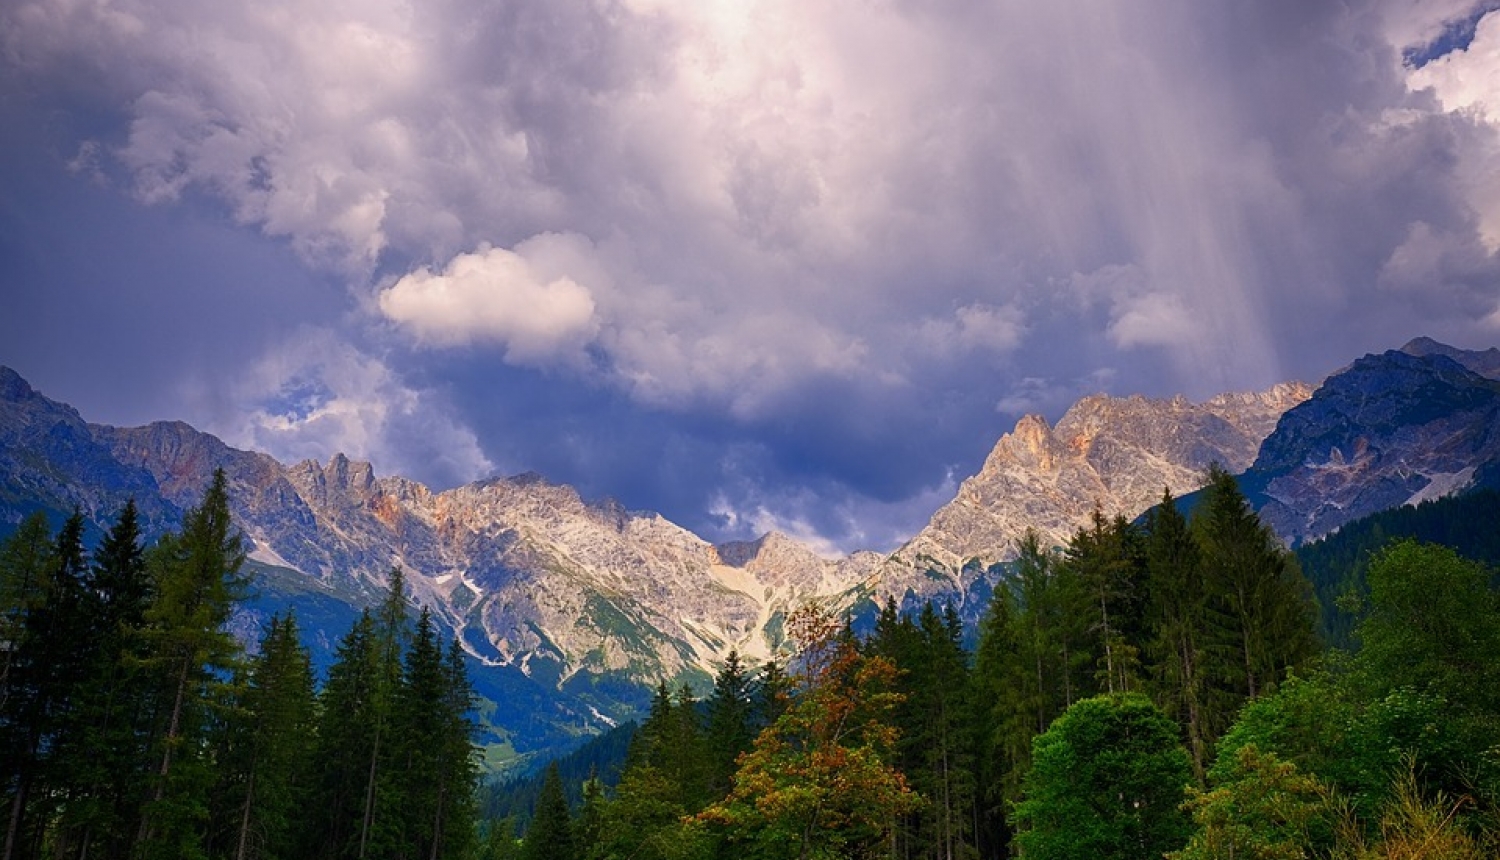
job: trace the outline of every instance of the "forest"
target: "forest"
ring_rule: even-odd
[[[373,611],[365,611],[343,638],[320,690],[294,616],[273,617],[252,654],[227,629],[235,604],[246,596],[241,538],[232,525],[223,472],[217,472],[200,505],[188,513],[181,530],[143,549],[135,508],[128,503],[89,559],[83,548],[83,517],[76,513],[53,536],[43,516],[29,517],[0,548],[0,748],[5,828],[3,857],[156,860],[171,858],[466,858],[474,851],[477,768],[472,741],[472,693],[457,643],[445,647],[427,611],[413,613],[400,570],[392,571],[388,593]]]
[[[6,858],[473,858],[477,860],[714,860],[718,858],[948,860],[975,858],[1479,858],[1500,855],[1500,606],[1491,569],[1438,543],[1369,540],[1343,574],[1321,562],[1316,590],[1294,555],[1258,520],[1230,475],[1216,469],[1190,519],[1167,496],[1138,523],[1097,514],[1062,548],[1024,537],[977,630],[966,634],[953,607],[929,604],[909,614],[889,600],[865,634],[829,608],[809,604],[786,621],[794,652],[755,668],[729,653],[706,696],[661,684],[640,727],[602,738],[600,749],[624,747],[623,763],[591,772],[554,761],[521,808],[502,809],[479,783],[472,740],[472,698],[457,643],[444,644],[429,615],[410,606],[399,569],[385,597],[347,632],[320,687],[293,617],[275,617],[248,654],[225,627],[247,585],[220,475],[178,532],[144,550],[130,506],[89,557],[77,515],[54,534],[36,517],[0,546],[0,722]],[[1342,618],[1337,648],[1326,637],[1333,617]]]

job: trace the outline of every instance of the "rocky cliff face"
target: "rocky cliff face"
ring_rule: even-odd
[[[1307,399],[1312,391],[1305,383],[1286,383],[1258,393],[1222,395],[1198,405],[1179,397],[1169,400],[1095,395],[1079,401],[1052,428],[1041,416],[1027,416],[998,441],[979,473],[963,482],[955,499],[937,512],[927,527],[888,559],[881,568],[878,592],[921,599],[946,591],[964,594],[985,566],[1015,557],[1015,541],[1029,529],[1036,529],[1045,545],[1061,546],[1088,521],[1096,506],[1109,516],[1133,518],[1161,500],[1164,489],[1179,495],[1201,488],[1207,467],[1217,462],[1233,473],[1245,470],[1283,412]]]
[[[1253,488],[1261,488],[1257,506],[1263,519],[1285,539],[1293,543],[1318,538],[1353,520],[1378,511],[1462,491],[1476,485],[1494,482],[1500,453],[1500,352],[1462,352],[1421,338],[1401,350],[1366,356],[1328,379],[1309,400],[1288,412],[1266,442],[1244,483]]]
[[[1035,528],[1046,543],[1061,545],[1099,509],[1133,518],[1159,500],[1165,488],[1180,496],[1199,487],[1211,462],[1247,475],[1269,521],[1288,540],[1316,536],[1364,513],[1500,478],[1500,351],[1466,352],[1423,340],[1401,351],[1363,358],[1313,391],[1295,382],[1252,394],[1222,395],[1204,403],[1099,395],[1082,399],[1053,426],[1038,416],[1024,417],[920,533],[889,557],[866,552],[830,561],[779,533],[716,547],[656,514],[630,511],[613,501],[590,502],[535,475],[491,479],[440,493],[342,456],[284,466],[266,455],[236,450],[180,422],[126,429],[89,425],[72,409],[42,397],[13,372],[0,367],[0,530],[35,508],[61,517],[76,506],[101,527],[133,496],[150,531],[170,529],[199,497],[215,468],[226,470],[235,515],[249,542],[264,592],[284,605],[305,605],[335,629],[317,631],[325,651],[355,610],[381,594],[391,567],[405,570],[415,595],[459,635],[485,675],[475,680],[507,709],[515,737],[539,737],[561,720],[584,732],[635,714],[647,687],[662,679],[704,682],[731,647],[756,660],[780,646],[785,614],[812,598],[851,608],[882,600],[952,599],[973,620],[988,593],[987,566],[1013,557],[1016,538]]]

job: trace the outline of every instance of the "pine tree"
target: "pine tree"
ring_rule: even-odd
[[[393,568],[385,597],[373,612],[366,610],[340,643],[322,694],[313,772],[316,776],[311,816],[304,826],[303,851],[309,855],[332,858],[379,858],[398,850],[404,825],[403,800],[400,788],[401,737],[396,729],[397,705],[403,685],[403,660],[412,635],[403,573]]]
[[[1178,510],[1170,491],[1165,492],[1162,502],[1148,513],[1145,546],[1149,604],[1147,619],[1151,635],[1145,647],[1151,667],[1154,701],[1183,726],[1196,780],[1202,786],[1211,737],[1206,724],[1204,671],[1209,640],[1205,586],[1198,548],[1185,519]]]
[[[428,860],[467,857],[476,837],[478,766],[474,741],[475,726],[471,717],[475,701],[474,689],[468,675],[463,648],[455,637],[450,643],[444,668],[445,683],[442,695],[438,798],[435,807],[436,817],[433,827],[435,838]]]
[[[303,821],[302,856],[330,858],[353,858],[358,856],[370,752],[374,745],[371,715],[378,688],[374,617],[367,609],[339,642],[319,702],[319,717],[311,771],[314,775],[313,796]]]
[[[1078,530],[1065,551],[1064,575],[1077,583],[1079,599],[1068,610],[1086,630],[1095,668],[1091,689],[1108,694],[1129,692],[1138,688],[1141,613],[1145,600],[1138,534],[1121,516],[1111,522],[1097,506],[1092,515],[1090,528]]]
[[[716,676],[714,688],[708,699],[705,744],[708,761],[707,790],[710,799],[717,800],[727,795],[732,786],[738,756],[749,750],[754,736],[752,728],[753,704],[750,677],[736,650],[731,650]]]
[[[1201,551],[1215,659],[1204,669],[1217,679],[1218,699],[1213,705],[1206,730],[1213,735],[1221,734],[1240,703],[1272,688],[1290,670],[1316,653],[1310,589],[1292,557],[1254,513],[1231,475],[1217,467],[1211,469],[1206,494],[1193,524]]]
[[[69,799],[57,825],[52,854],[61,857],[123,857],[128,850],[131,825],[139,819],[139,805],[145,795],[144,779],[148,769],[143,718],[148,702],[147,676],[141,668],[147,658],[143,633],[146,612],[154,597],[141,543],[137,511],[133,501],[127,503],[94,554],[85,589],[90,629],[95,639],[86,656],[86,679],[78,693],[74,717],[63,752],[70,780]]]
[[[206,811],[203,801],[214,777],[204,753],[210,707],[241,657],[240,648],[226,626],[235,603],[243,597],[247,583],[239,572],[244,560],[240,536],[232,527],[224,471],[217,470],[200,506],[187,513],[181,534],[164,539],[150,554],[148,565],[154,578],[154,600],[146,612],[147,671],[153,680],[156,696],[151,751],[154,762],[132,852],[139,858],[202,856],[200,837]]]
[[[520,860],[580,860],[575,850],[570,816],[559,772],[554,762],[549,768],[543,783],[540,795],[524,840]]]
[[[39,853],[45,830],[70,781],[60,749],[73,716],[74,700],[86,677],[87,657],[91,652],[84,582],[87,566],[82,542],[83,526],[82,514],[76,511],[67,519],[46,556],[29,552],[30,547],[16,547],[36,561],[46,560],[41,571],[20,569],[17,576],[38,584],[41,595],[20,601],[24,611],[7,678],[6,722],[8,752],[11,772],[5,851],[6,858]]]
[[[239,723],[228,728],[236,743],[228,745],[230,754],[218,762],[220,786],[216,794],[221,800],[217,822],[221,840],[220,855],[235,860],[293,858],[298,856],[294,842],[297,820],[307,801],[310,756],[315,722],[314,679],[309,651],[302,645],[294,615],[273,616],[249,673],[238,708],[232,711]]]
[[[412,857],[433,859],[462,856],[471,845],[474,821],[473,803],[474,777],[472,726],[468,718],[473,696],[456,640],[445,656],[429,610],[423,606],[407,653],[392,720],[392,737],[397,749],[393,775],[398,802],[392,811],[400,835],[396,843]]]

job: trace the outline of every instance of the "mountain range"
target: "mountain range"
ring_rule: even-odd
[[[264,454],[237,450],[178,421],[125,429],[89,423],[69,406],[50,400],[9,369],[0,368],[0,533],[36,509],[59,519],[78,508],[97,531],[107,527],[127,498],[135,498],[148,534],[173,528],[219,467],[226,471],[235,519],[245,536],[259,593],[237,620],[248,639],[271,612],[294,606],[323,662],[358,611],[382,593],[391,567],[404,569],[415,599],[428,606],[463,643],[485,706],[493,764],[518,761],[637,715],[658,680],[704,685],[730,648],[759,661],[782,646],[782,621],[790,610],[811,598],[865,614],[890,596],[907,605],[930,599],[952,602],[969,621],[977,618],[1022,533],[1033,528],[1051,545],[1062,545],[1095,511],[1134,518],[1170,492],[1190,496],[1214,462],[1237,474],[1264,518],[1290,543],[1311,540],[1373,510],[1496,483],[1500,471],[1500,351],[1466,352],[1420,338],[1397,350],[1359,359],[1316,387],[1288,382],[1262,392],[1221,395],[1203,403],[1098,395],[1081,399],[1053,426],[1038,416],[1024,416],[920,532],[893,553],[860,552],[830,560],[781,533],[717,546],[654,513],[629,510],[615,500],[585,500],[573,489],[531,474],[485,480],[440,492],[335,453],[325,462],[281,463]]]

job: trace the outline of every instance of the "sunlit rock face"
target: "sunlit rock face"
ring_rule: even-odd
[[[234,515],[246,538],[264,605],[297,607],[326,656],[357,610],[380,597],[393,567],[404,570],[413,595],[457,635],[480,669],[479,687],[509,707],[510,743],[555,744],[560,731],[589,732],[634,715],[660,680],[704,684],[731,648],[757,662],[783,645],[785,616],[809,600],[864,614],[889,597],[909,606],[930,598],[955,605],[967,622],[978,617],[995,582],[994,564],[1013,558],[1017,539],[1033,528],[1047,545],[1062,545],[1093,515],[1137,517],[1169,490],[1179,498],[1199,488],[1211,463],[1238,474],[1264,517],[1288,542],[1315,537],[1365,513],[1500,480],[1500,351],[1466,352],[1421,339],[1400,350],[1361,359],[1312,390],[1299,382],[1197,402],[1097,395],[1080,400],[1053,426],[1039,416],[1024,416],[920,533],[891,555],[864,552],[833,560],[782,534],[715,546],[655,513],[631,511],[611,500],[591,501],[533,474],[491,479],[440,492],[345,457],[285,465],[263,454],[237,450],[180,422],[126,429],[87,424],[73,409],[46,399],[13,373],[0,367],[0,524],[15,524],[28,510],[45,510],[58,519],[78,507],[99,531],[134,497],[152,534],[172,528],[198,499],[216,467],[226,470]],[[259,622],[253,616],[242,625],[248,639]]]
[[[1500,351],[1466,352],[1420,338],[1401,349],[1364,357],[1328,379],[1308,400],[1288,412],[1264,445],[1244,483],[1260,491],[1253,498],[1263,519],[1290,544],[1315,539],[1367,514],[1500,482]]]
[[[1202,487],[1208,467],[1216,462],[1232,473],[1246,469],[1283,412],[1309,398],[1310,386],[1289,382],[1258,393],[1226,394],[1196,405],[1181,397],[1168,400],[1096,395],[1079,400],[1052,428],[1040,416],[1026,416],[998,442],[978,474],[963,482],[955,499],[936,513],[927,527],[883,563],[877,591],[899,597],[927,598],[948,591],[966,594],[986,566],[1015,557],[1016,539],[1035,528],[1045,546],[1060,546],[1089,521],[1096,507],[1106,515],[1133,518],[1160,501],[1165,490],[1179,496]]]

